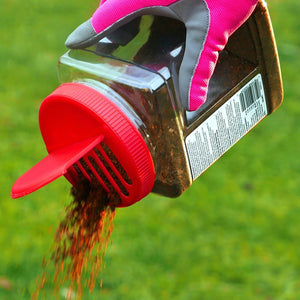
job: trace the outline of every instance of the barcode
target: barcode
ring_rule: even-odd
[[[240,100],[243,112],[256,101],[262,96],[261,89],[261,85],[259,80],[257,79],[255,79],[255,80],[242,91],[241,90],[240,96]]]

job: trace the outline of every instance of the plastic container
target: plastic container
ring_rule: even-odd
[[[216,69],[210,83],[207,102],[195,112],[185,111],[178,95],[178,73],[185,46],[185,28],[182,23],[168,18],[149,16],[144,16],[129,23],[88,49],[67,51],[59,60],[59,78],[62,85],[43,101],[40,111],[40,127],[49,155],[41,162],[22,176],[15,184],[12,190],[12,197],[19,197],[38,189],[59,176],[65,175],[72,184],[76,184],[77,175],[81,173],[87,177],[88,172],[92,171],[107,190],[114,189],[118,192],[122,200],[121,206],[128,206],[143,198],[151,191],[168,197],[177,197],[190,187],[195,179],[200,175],[235,143],[268,114],[272,113],[282,103],[283,93],[278,57],[270,20],[267,9],[263,2],[259,2],[257,7],[248,21],[232,35],[225,49],[221,52]]]

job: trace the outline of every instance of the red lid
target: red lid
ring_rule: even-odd
[[[92,172],[105,189],[115,189],[121,197],[122,203],[118,206],[128,206],[140,200],[152,191],[155,176],[153,162],[148,148],[141,134],[130,120],[115,104],[104,95],[92,88],[80,83],[67,83],[60,86],[44,100],[40,108],[39,120],[41,132],[49,155],[18,179],[13,186],[11,194],[13,198],[21,197],[38,189],[64,174],[71,183],[76,183],[77,172],[89,177],[87,170]]]

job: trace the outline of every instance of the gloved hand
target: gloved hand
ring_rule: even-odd
[[[168,17],[177,19],[183,22],[186,27],[186,50],[180,67],[179,78],[179,86],[181,99],[183,104],[186,109],[192,111],[196,110],[205,102],[209,83],[217,62],[219,53],[225,46],[230,35],[244,23],[253,11],[257,3],[257,0],[102,0],[100,5],[93,15],[91,19],[80,25],[76,30],[71,33],[66,42],[66,46],[70,48],[84,48],[93,44],[126,23],[142,15],[148,14]]]

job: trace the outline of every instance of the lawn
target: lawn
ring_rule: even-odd
[[[112,241],[105,260],[102,291],[98,286],[91,296],[87,292],[82,299],[183,299],[246,299],[285,300],[300,299],[300,124],[300,72],[300,0],[270,0],[268,3],[273,22],[281,63],[285,94],[284,103],[276,112],[264,120],[197,180],[189,190],[177,199],[170,199],[152,194],[132,207],[117,210]],[[36,278],[42,271],[41,265],[44,254],[48,252],[52,242],[54,230],[63,214],[65,205],[71,201],[68,182],[62,178],[29,196],[14,200],[10,199],[10,188],[19,175],[39,160],[45,153],[38,126],[38,111],[41,100],[58,85],[56,66],[57,60],[65,51],[64,42],[67,35],[81,22],[88,18],[97,5],[96,1],[89,0],[81,1],[54,0],[46,1],[29,0],[25,1],[2,0],[0,15],[0,169],[0,300],[29,299],[34,290]],[[43,299],[54,299],[52,284],[45,286]],[[64,299],[64,290],[60,290],[58,299]]]

